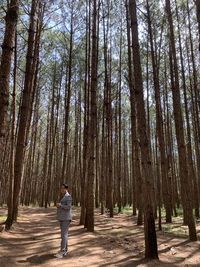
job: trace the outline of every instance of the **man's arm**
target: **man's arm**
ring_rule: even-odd
[[[70,197],[68,197],[66,203],[67,204],[61,204],[60,207],[66,210],[67,210],[71,209],[72,203],[72,198]]]

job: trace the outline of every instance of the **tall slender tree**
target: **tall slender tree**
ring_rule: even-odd
[[[200,0],[195,0],[196,6],[197,19],[198,23],[199,38],[199,52],[200,50]]]
[[[91,62],[91,71],[90,94],[90,104],[89,137],[89,148],[88,154],[89,152],[88,163],[88,170],[87,191],[87,195],[86,218],[85,225],[88,231],[94,231],[94,192],[95,170],[95,153],[96,131],[97,109],[96,99],[97,97],[97,89],[98,55],[98,46],[97,48],[98,41],[97,30],[98,26],[97,17],[98,19],[97,12],[97,0],[93,0],[92,3],[92,39]]]
[[[134,92],[134,82],[132,60],[131,43],[130,22],[130,18],[128,4],[128,0],[126,0],[126,12],[127,28],[127,32],[128,54],[128,79],[130,94],[131,116],[131,134],[132,156],[131,154],[132,160],[132,171],[133,201],[133,206],[136,205],[138,209],[138,218],[137,223],[138,225],[142,225],[143,206],[142,193],[142,179],[140,167],[140,163],[139,152],[137,127],[136,108]],[[136,215],[135,211],[133,207],[133,215]]]
[[[162,187],[164,202],[166,210],[166,222],[171,223],[172,221],[171,215],[172,213],[171,197],[170,193],[169,184],[169,180],[167,175],[166,152],[164,135],[163,124],[163,119],[161,103],[160,88],[159,73],[159,69],[157,65],[157,62],[154,49],[153,37],[152,26],[150,11],[149,1],[147,0],[147,14],[148,22],[149,36],[151,51],[153,74],[154,87],[156,104],[156,125],[158,137],[160,155],[161,167]]]
[[[184,212],[186,222],[189,228],[189,235],[191,241],[196,241],[197,239],[195,223],[193,214],[192,197],[191,193],[188,173],[187,158],[185,142],[184,130],[183,125],[183,118],[181,106],[180,90],[179,81],[177,59],[174,32],[173,21],[171,9],[171,4],[170,0],[166,0],[166,11],[169,27],[170,44],[169,42],[170,50],[170,64],[171,82],[173,98],[173,104],[175,125],[176,133],[176,137],[178,146],[179,166],[179,170],[181,187],[181,191],[182,201]]]
[[[68,148],[69,136],[69,119],[70,109],[70,105],[72,90],[72,74],[73,54],[73,50],[74,26],[74,2],[72,2],[71,7],[70,28],[69,47],[69,51],[68,62],[66,65],[66,72],[65,99],[65,117],[64,126],[65,124],[64,133],[64,143],[63,162],[62,169],[61,182],[64,182],[65,180],[66,169],[67,157]]]
[[[34,93],[33,95],[34,89],[34,83],[37,78],[36,74],[37,74],[36,68],[37,64],[39,49],[39,40],[36,38],[37,21],[35,18],[36,14],[38,11],[38,3],[34,0],[33,0],[31,9],[30,18],[29,32],[28,43],[27,57],[25,79],[24,84],[24,88],[22,97],[22,101],[20,110],[19,127],[18,131],[16,149],[14,163],[14,189],[13,194],[12,217],[7,221],[12,225],[13,221],[17,220],[19,200],[20,197],[21,185],[23,173],[25,154],[25,149],[27,145],[27,141],[30,123],[30,117],[32,112],[32,108]],[[39,38],[40,34],[37,37]]]
[[[155,224],[154,214],[153,207],[153,197],[152,193],[153,181],[153,172],[151,160],[149,143],[147,130],[145,109],[144,98],[143,83],[141,63],[140,54],[140,50],[138,34],[138,24],[136,6],[136,0],[129,0],[129,9],[131,21],[132,43],[132,48],[134,69],[135,89],[135,94],[136,106],[138,118],[138,128],[140,144],[141,152],[141,156],[142,172],[144,180],[143,186],[144,200],[144,222],[145,244],[145,258],[158,258],[157,242]]]
[[[11,0],[8,4],[8,8],[6,12],[5,21],[5,30],[3,43],[1,47],[2,47],[2,52],[0,66],[0,115],[1,113],[0,120],[0,137],[5,135],[6,131],[6,127],[7,115],[9,103],[9,90],[10,74],[11,70],[12,56],[14,49],[14,42],[16,30],[17,20],[18,22],[19,5],[19,1],[17,0]]]

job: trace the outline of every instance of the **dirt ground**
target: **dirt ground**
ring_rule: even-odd
[[[69,254],[64,259],[55,259],[54,254],[59,250],[60,238],[59,226],[55,218],[56,208],[50,208],[46,209],[38,208],[20,208],[19,221],[9,233],[4,231],[0,234],[0,267],[37,266],[54,267],[58,266],[67,267],[91,267],[96,266],[100,267],[115,266],[119,266],[132,267],[137,266],[141,267],[168,266],[200,266],[200,241],[191,243],[186,239],[178,238],[168,234],[158,233],[159,261],[144,262],[144,245],[143,228],[136,225],[136,221],[132,216],[123,214],[117,215],[112,219],[105,215],[101,215],[96,212],[95,225],[95,233],[87,233],[79,223],[79,209],[74,210],[74,216],[70,227],[69,238]],[[6,212],[4,209],[0,209],[0,216]]]

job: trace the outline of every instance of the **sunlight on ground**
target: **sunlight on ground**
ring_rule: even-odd
[[[56,208],[32,208],[22,207],[20,211],[19,221],[14,227],[10,233],[4,232],[1,235],[0,249],[1,253],[0,258],[0,267],[26,267],[30,266],[53,267],[57,266],[68,267],[134,267],[153,267],[157,266],[162,267],[170,266],[179,267],[193,265],[200,266],[200,258],[199,254],[200,246],[200,242],[188,242],[187,238],[181,238],[175,237],[176,233],[180,232],[180,228],[184,232],[186,228],[182,224],[181,218],[173,218],[173,225],[163,223],[163,232],[157,232],[160,261],[152,261],[147,263],[143,260],[144,256],[144,240],[143,227],[137,227],[137,218],[123,213],[115,215],[114,218],[109,218],[109,214],[101,215],[99,210],[95,210],[95,233],[88,233],[79,223],[80,208],[73,208],[74,217],[70,227],[69,238],[69,255],[64,259],[59,261],[53,257],[59,247],[60,241],[60,234],[58,222],[56,220]],[[0,214],[3,214],[2,210],[0,208]],[[175,253],[172,253],[172,248]]]

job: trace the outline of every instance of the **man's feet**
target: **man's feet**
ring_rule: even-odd
[[[58,253],[54,255],[56,258],[60,258],[60,259],[66,256],[67,255],[67,251],[59,251]]]
[[[63,257],[67,256],[68,252],[66,251],[63,252]]]

